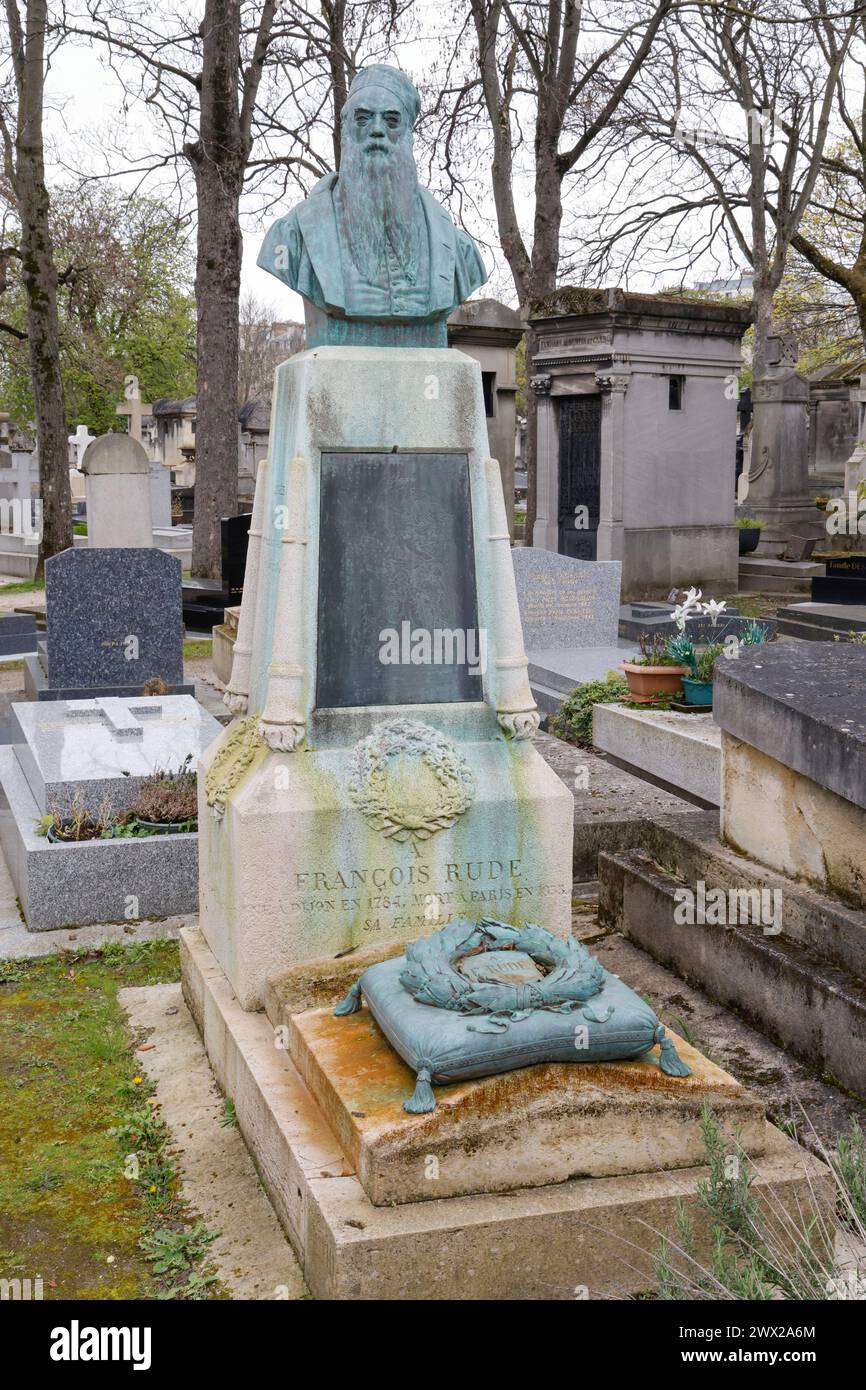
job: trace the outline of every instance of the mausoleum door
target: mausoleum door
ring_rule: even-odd
[[[601,394],[563,397],[559,403],[559,552],[570,557],[586,560],[596,558],[598,529],[600,513],[601,435]]]

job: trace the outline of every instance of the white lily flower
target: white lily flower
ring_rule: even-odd
[[[726,602],[722,601],[718,602],[711,600],[700,605],[702,613],[711,619],[711,625],[715,628],[720,615],[726,608]]]
[[[675,606],[672,617],[680,634],[684,631],[687,616],[694,610],[700,607],[701,592],[693,587],[687,591],[682,604]]]

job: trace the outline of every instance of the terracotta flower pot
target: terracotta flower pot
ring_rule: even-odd
[[[623,661],[620,665],[626,676],[631,700],[640,703],[651,703],[658,695],[674,695],[681,691],[683,677],[687,674],[687,667],[670,665],[649,666]]]

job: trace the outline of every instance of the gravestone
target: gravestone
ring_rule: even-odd
[[[242,598],[251,518],[250,512],[221,519],[221,576],[218,580],[191,578],[183,581],[183,619],[192,630],[210,630],[222,621],[224,609],[238,604]]]
[[[741,502],[747,500],[749,513],[763,523],[757,554],[781,554],[791,536],[820,537],[827,533],[815,510],[808,470],[808,382],[795,370],[799,347],[791,334],[772,333],[767,338],[767,365],[764,375],[752,384],[752,397],[755,411],[747,489],[739,494]]]
[[[4,809],[0,822],[0,841],[28,930],[37,932],[92,923],[125,922],[196,911],[198,896],[198,837],[196,832],[101,838],[71,844],[53,843],[36,829],[42,815],[67,815],[75,802],[94,817],[112,818],[131,807],[145,778],[157,772],[178,772],[189,755],[194,761],[220,731],[217,722],[189,696],[144,697],[139,694],[128,700],[114,697],[12,705],[11,746],[0,748],[0,796]],[[88,551],[78,551],[75,559],[88,559]]]
[[[39,658],[24,659],[33,694],[41,700],[88,698],[96,694],[127,696],[141,695],[146,681],[159,677],[172,693],[194,693],[194,688],[183,681],[183,631],[181,609],[181,569],[179,560],[157,549],[104,548],[67,550],[46,560],[47,643],[40,643]]]
[[[88,544],[90,548],[146,547],[152,545],[150,464],[143,446],[130,436],[118,434],[102,435],[87,447],[81,467],[86,479],[86,497],[88,528]]]
[[[516,548],[512,553],[524,639],[528,650],[559,648],[616,646],[620,601],[621,562],[616,561],[584,561],[533,548]]]
[[[811,580],[811,601],[826,604],[866,605],[866,553],[848,552],[835,555],[827,555],[825,559],[825,576],[817,576]]]
[[[72,469],[80,470],[87,450],[90,444],[95,442],[96,436],[91,435],[88,426],[80,423],[73,434],[68,437],[68,443],[70,447],[70,464]]]
[[[172,519],[171,475],[169,469],[159,461],[150,460],[150,475],[151,528],[172,528]]]
[[[617,669],[623,659],[633,651],[633,645],[618,639],[622,563],[618,561],[584,561],[537,548],[515,548],[512,553],[519,606],[529,664],[530,683],[540,710],[550,714],[570,691],[584,682],[603,679],[608,671]]]

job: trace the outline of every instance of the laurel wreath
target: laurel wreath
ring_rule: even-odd
[[[426,840],[440,830],[450,828],[471,804],[475,789],[473,774],[452,743],[435,729],[417,721],[399,719],[376,726],[371,734],[355,747],[353,772],[348,785],[349,797],[372,826],[398,843]],[[388,773],[389,760],[399,756],[420,758],[435,776],[440,791],[433,804],[420,811],[407,809],[394,798]]]
[[[402,985],[418,1003],[465,1014],[489,1014],[485,1023],[468,1025],[473,1032],[500,1032],[538,1010],[570,1012],[581,1007],[604,988],[604,969],[597,960],[576,940],[564,941],[535,923],[518,928],[489,917],[477,922],[457,918],[438,931],[405,947],[406,965],[399,978]],[[458,963],[470,955],[517,948],[547,972],[542,980],[520,985],[473,980],[460,972]],[[605,1022],[607,1018],[596,1018],[584,1009],[584,1016],[595,1022]]]

